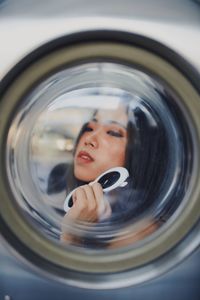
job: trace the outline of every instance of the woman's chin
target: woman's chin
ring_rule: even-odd
[[[74,175],[76,179],[84,182],[88,182],[88,183],[93,181],[97,178],[96,177],[90,176],[85,175],[87,174],[82,174],[78,172],[75,172]]]

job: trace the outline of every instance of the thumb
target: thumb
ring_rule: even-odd
[[[102,213],[99,214],[99,220],[103,220],[107,219],[111,216],[112,210],[110,205],[108,201],[106,200],[104,200],[104,210],[100,212]]]

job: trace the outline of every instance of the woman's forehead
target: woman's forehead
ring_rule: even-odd
[[[120,124],[124,127],[127,127],[128,117],[124,106],[121,105],[115,109],[103,109],[97,110],[97,111],[94,116],[94,120],[101,123],[111,123]]]

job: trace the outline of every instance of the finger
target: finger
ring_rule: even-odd
[[[97,207],[95,197],[92,188],[86,185],[79,187],[76,191],[76,195],[75,193],[76,200],[75,204],[73,208],[73,212],[70,213],[70,215],[74,218],[76,218],[83,221],[93,222],[97,221],[98,216],[96,208]],[[78,211],[74,212],[75,208]]]
[[[88,202],[87,197],[85,190],[81,187],[83,186],[80,187],[76,189],[75,194],[74,196],[76,200],[75,199],[74,208],[75,208],[79,211],[81,211],[79,212],[83,211],[87,209]]]
[[[102,204],[100,203],[103,202],[103,190],[101,185],[97,182],[96,182],[92,184],[91,187],[93,191],[96,201],[98,206]]]
[[[73,204],[72,208],[68,211],[67,216],[67,218],[70,218],[74,220],[79,219],[81,219],[84,215],[84,211],[86,210],[87,206],[87,198],[84,190],[80,187],[78,188],[77,188],[73,194]]]
[[[94,196],[95,194],[96,201],[98,208],[97,206],[98,217],[100,218],[103,213],[104,213],[105,209],[105,201],[104,199],[102,186],[98,183],[94,183],[91,187],[93,188]]]
[[[112,212],[111,206],[110,205],[108,201],[104,201],[105,203],[105,208],[100,217],[100,220],[104,220],[109,218],[111,216]]]
[[[87,201],[87,207],[88,213],[96,213],[97,207],[98,207],[97,202],[97,200],[92,187],[88,185],[85,185],[81,187],[83,188],[86,195]]]

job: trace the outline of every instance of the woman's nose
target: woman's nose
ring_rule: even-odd
[[[87,145],[88,147],[88,145],[94,148],[97,148],[99,144],[99,133],[98,131],[94,131],[89,134],[88,135],[85,139],[85,145]]]

